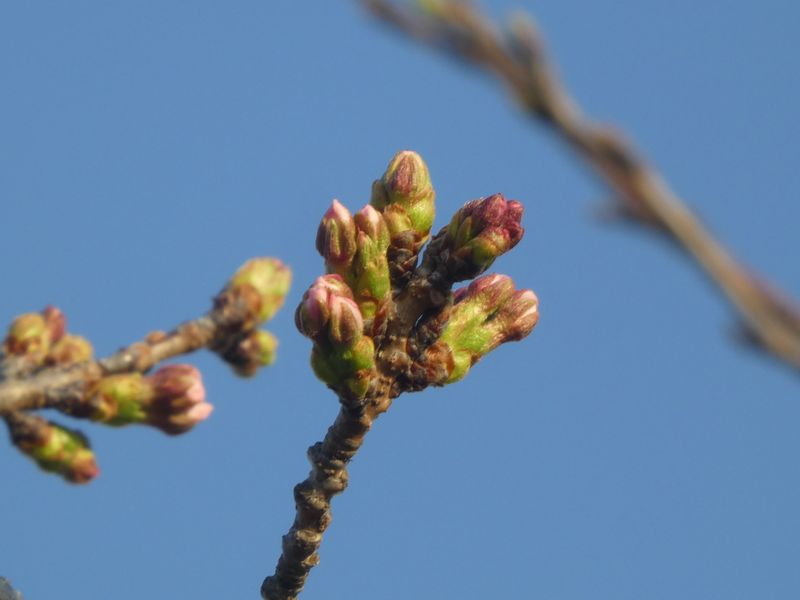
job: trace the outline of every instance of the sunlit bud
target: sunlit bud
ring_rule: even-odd
[[[324,215],[317,232],[316,243],[317,250],[324,258],[328,267],[331,272],[341,273],[348,267],[356,252],[356,228],[354,218],[347,209],[338,200],[333,200],[332,205]]]
[[[511,279],[507,276],[491,274],[478,278],[467,287],[459,290],[454,294],[455,301],[448,314],[448,320],[436,342],[427,348],[416,369],[423,374],[416,377],[424,377],[431,385],[444,385],[462,379],[467,373],[471,366],[502,343],[520,340],[529,334],[538,320],[538,300],[531,290],[515,290]]]
[[[66,335],[53,345],[46,358],[46,363],[50,365],[66,365],[82,363],[92,360],[93,352],[93,348],[89,341],[79,335]]]
[[[123,426],[128,424],[145,422],[147,418],[146,405],[152,397],[152,387],[146,379],[139,373],[126,373],[107,376],[98,381],[91,390],[86,401],[70,408],[71,414],[114,426]]]
[[[317,278],[304,295],[295,313],[295,322],[299,331],[309,338],[317,339],[326,332],[331,316],[332,302],[334,298],[344,298],[352,301],[353,297],[352,291],[341,276],[334,274],[329,274]]]
[[[391,205],[396,205],[402,207],[407,215],[414,230],[423,236],[427,236],[433,223],[435,212],[434,200],[435,194],[426,164],[418,154],[412,151],[401,151],[394,156],[381,179],[374,184],[371,204],[380,211]]]
[[[243,302],[249,313],[247,325],[252,325],[270,319],[282,305],[291,283],[291,271],[278,259],[262,257],[249,260],[238,270],[216,301],[221,304]]]
[[[177,434],[185,432],[209,416],[213,409],[212,405],[206,402],[206,395],[200,372],[191,365],[177,364],[163,367],[146,379],[153,391],[152,397],[146,408],[147,422],[169,434]]]
[[[506,200],[500,193],[487,198],[469,202],[457,211],[446,230],[445,247],[449,250],[448,267],[450,274],[456,281],[475,277],[491,266],[495,259],[515,246],[523,236],[524,230],[521,225],[523,207],[519,202]]]
[[[364,324],[362,315],[356,303],[351,299],[341,296],[334,296],[330,297],[330,316],[328,336],[331,341],[335,344],[343,346],[348,346],[359,339],[363,334],[363,330]]]
[[[346,348],[336,348],[326,347],[316,344],[312,351],[311,362],[312,368],[316,376],[346,397],[353,399],[363,398],[376,376],[374,355],[375,349],[371,338],[363,336],[353,346]]]
[[[41,469],[57,474],[72,483],[86,483],[98,475],[99,471],[88,441],[82,433],[47,421],[37,416],[26,415],[22,417],[17,417],[8,419],[13,444],[37,463]]]
[[[354,219],[357,230],[365,235],[368,239],[374,243],[377,252],[385,252],[389,245],[389,233],[387,225],[381,213],[377,211],[372,205],[367,205],[355,215]]]
[[[255,375],[260,367],[266,366],[274,362],[278,341],[270,332],[263,330],[254,330],[242,339],[231,351],[224,354],[225,360],[232,365],[238,375],[246,377]]]

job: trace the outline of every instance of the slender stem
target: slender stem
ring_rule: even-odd
[[[375,418],[389,407],[391,400],[385,399],[380,402],[372,402],[362,409],[353,409],[342,406],[336,419],[323,440],[311,446],[307,451],[311,469],[308,477],[294,488],[296,515],[294,523],[282,540],[282,553],[276,566],[275,573],[264,580],[261,590],[262,597],[267,600],[290,600],[298,597],[312,568],[319,563],[318,550],[322,542],[323,534],[331,522],[331,498],[344,491],[348,484],[347,465],[359,449]]]
[[[611,188],[622,203],[622,209],[634,222],[656,227],[675,240],[702,269],[737,310],[751,339],[776,358],[795,368],[800,368],[800,308],[737,262],[721,243],[717,241],[661,177],[618,132],[591,122],[585,118],[558,78],[547,57],[543,40],[531,21],[520,18],[512,22],[507,34],[498,33],[470,2],[455,0],[439,0],[431,12],[400,8],[390,0],[362,0],[365,7],[383,21],[404,33],[494,75],[522,105],[528,114],[551,129],[562,141],[566,142],[595,174]]]

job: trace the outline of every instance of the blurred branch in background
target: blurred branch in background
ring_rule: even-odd
[[[498,29],[470,2],[462,0],[421,0],[413,7],[389,0],[362,0],[366,8],[386,24],[467,64],[475,66],[496,77],[521,104],[527,113],[559,136],[613,191],[618,203],[617,212],[630,221],[661,232],[677,243],[705,272],[739,313],[746,339],[792,367],[800,369],[800,307],[735,260],[670,188],[657,171],[649,165],[620,132],[589,120],[564,88],[549,61],[543,41],[532,20],[523,14],[515,15],[504,29]]]

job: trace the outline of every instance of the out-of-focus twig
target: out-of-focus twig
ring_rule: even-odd
[[[660,175],[619,132],[588,120],[564,88],[548,59],[542,38],[531,20],[523,15],[516,16],[505,30],[497,30],[472,3],[462,0],[421,0],[417,7],[402,6],[390,0],[362,0],[365,6],[385,23],[468,64],[481,68],[502,82],[528,113],[563,139],[613,191],[619,200],[621,212],[633,222],[658,228],[680,245],[697,262],[739,313],[748,339],[792,367],[800,369],[800,307],[738,263],[724,247],[716,240],[665,182]]]

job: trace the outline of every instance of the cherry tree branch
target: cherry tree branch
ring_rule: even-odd
[[[739,314],[748,340],[791,367],[800,368],[800,307],[738,262],[720,242],[716,240],[659,174],[620,132],[594,122],[587,118],[565,88],[550,63],[542,37],[531,20],[522,16],[513,19],[506,30],[500,31],[470,2],[462,0],[431,0],[420,2],[418,8],[403,7],[390,0],[362,0],[365,7],[388,26],[493,76],[502,83],[528,114],[557,134],[612,191],[619,200],[621,212],[633,222],[660,230],[686,251],[686,255],[696,262]]]

